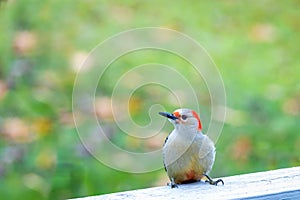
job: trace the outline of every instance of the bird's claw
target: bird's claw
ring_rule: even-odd
[[[224,181],[221,179],[219,179],[215,181],[211,179],[208,175],[204,174],[204,176],[209,180],[204,181],[206,182],[212,185],[213,185],[217,186],[219,182],[223,183],[221,184],[224,185]]]
[[[175,183],[174,183],[170,182],[172,183],[168,183],[166,184],[172,188],[178,188],[178,185]]]
[[[171,178],[171,182],[166,184],[172,188],[178,188],[178,185],[175,183],[174,178]]]
[[[219,179],[215,181],[211,180],[206,180],[205,182],[209,183],[209,184],[217,186],[219,182],[223,183],[221,184],[224,185],[224,181],[221,179]]]

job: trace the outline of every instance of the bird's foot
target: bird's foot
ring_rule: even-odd
[[[178,188],[178,185],[175,183],[174,183],[170,182],[172,183],[168,183],[166,184],[172,188]]]
[[[178,185],[175,183],[174,178],[171,178],[171,183],[168,183],[166,184],[172,188],[178,188]]]
[[[206,182],[212,185],[213,185],[217,186],[219,182],[223,183],[221,184],[224,185],[224,181],[221,179],[219,179],[215,181],[206,174],[203,175],[209,180],[204,181]]]

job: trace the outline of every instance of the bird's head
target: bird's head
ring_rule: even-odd
[[[202,125],[200,119],[198,115],[194,110],[183,108],[179,109],[176,109],[173,113],[163,112],[159,112],[159,114],[165,117],[167,117],[170,122],[174,124],[175,128],[189,128],[196,129],[199,131],[203,130],[202,129]]]

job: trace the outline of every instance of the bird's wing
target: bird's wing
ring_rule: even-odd
[[[169,136],[170,136],[171,132],[170,132],[168,136],[165,138],[164,145],[165,145],[167,141]],[[163,162],[165,171],[167,172],[166,165],[164,161]],[[163,158],[163,160],[164,160],[164,159]]]
[[[167,141],[170,134],[165,138],[164,145],[165,145]]]

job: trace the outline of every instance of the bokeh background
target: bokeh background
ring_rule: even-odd
[[[100,194],[163,185],[168,181],[163,169],[145,174],[133,174],[117,171],[104,165],[89,155],[82,145],[76,131],[72,114],[72,92],[74,80],[82,62],[98,43],[115,34],[128,29],[149,26],[165,27],[188,34],[200,43],[207,50],[218,67],[223,78],[227,95],[227,116],[222,134],[217,143],[217,157],[211,176],[217,177],[296,166],[300,165],[300,119],[300,55],[300,14],[299,10],[300,2],[296,0],[278,1],[265,0],[254,2],[250,0],[240,1],[230,0],[214,1],[177,1],[120,1],[36,0],[12,0],[0,2],[0,196],[4,199],[60,199]],[[138,124],[147,124],[148,116],[144,111],[152,101],[146,89],[136,93],[129,105]],[[96,106],[96,115],[109,123],[111,119],[110,100],[111,85],[105,83],[101,88],[103,96],[98,98]],[[135,149],[161,147],[165,136],[142,145],[137,141],[111,132],[111,137],[117,144]],[[202,109],[209,105],[209,96],[203,96],[201,103]],[[163,61],[170,58],[157,54],[154,59]],[[140,62],[148,59],[147,54],[137,56]],[[123,65],[132,66],[132,59],[124,60]],[[159,88],[156,98],[161,98]],[[171,109],[174,105],[164,105]]]

